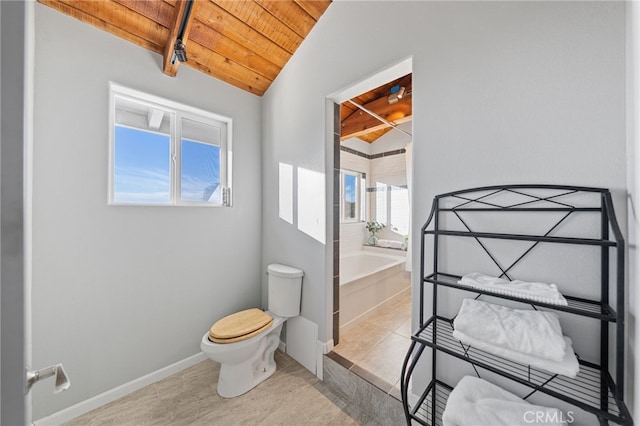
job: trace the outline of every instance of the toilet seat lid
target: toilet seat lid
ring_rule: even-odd
[[[273,318],[269,315],[261,310],[256,308],[252,308],[229,315],[219,320],[213,324],[210,330],[209,336],[212,341],[222,343],[242,340],[257,334],[272,324]]]

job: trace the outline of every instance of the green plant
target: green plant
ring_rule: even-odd
[[[382,223],[377,221],[370,221],[366,222],[366,228],[369,233],[373,236],[376,236],[379,231],[385,227],[386,226]]]

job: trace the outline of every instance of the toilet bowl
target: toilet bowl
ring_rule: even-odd
[[[202,351],[212,360],[221,364],[217,389],[219,395],[226,398],[236,397],[247,392],[272,375],[276,369],[274,354],[279,345],[282,326],[289,317],[299,316],[302,277],[303,271],[285,265],[273,264],[268,266],[269,309],[264,313],[251,309],[233,314],[218,321],[202,337],[200,346]]]
[[[274,318],[272,324],[262,332],[247,339],[231,343],[214,343],[209,338],[209,332],[205,333],[201,341],[201,350],[211,359],[221,364],[217,391],[220,396],[227,398],[231,398],[245,393],[272,375],[276,369],[274,354],[279,345],[280,335],[285,318],[268,313]]]

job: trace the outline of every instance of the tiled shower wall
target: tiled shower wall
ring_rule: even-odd
[[[341,166],[340,119],[340,105],[334,103],[334,148],[333,153],[334,158],[333,181],[333,255],[333,297],[332,324],[334,345],[339,344],[339,282],[340,250],[340,229],[339,225],[340,221],[340,170]]]

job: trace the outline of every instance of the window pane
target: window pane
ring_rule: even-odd
[[[170,203],[170,136],[126,127],[115,126],[114,157],[114,202],[123,203]]]
[[[357,186],[356,188],[357,177],[353,175],[345,174],[344,177],[344,186],[343,199],[344,219],[356,219],[356,202]]]
[[[380,182],[376,182],[376,198],[376,215],[375,220],[384,224],[387,225],[387,185]]]
[[[408,234],[409,222],[409,207],[408,190],[405,188],[395,186],[391,186],[390,197],[390,224],[392,229],[402,235]]]
[[[232,159],[231,144],[231,120],[214,114],[171,101],[112,84],[110,88],[112,137],[110,143],[111,163],[109,179],[111,192],[108,200],[112,203],[175,205],[195,205],[222,206],[224,189],[230,188]],[[226,205],[232,205],[229,197]]]
[[[222,203],[220,184],[220,147],[218,146],[183,139],[181,147],[181,201],[192,201],[218,203]]]

